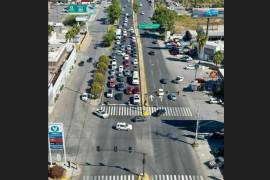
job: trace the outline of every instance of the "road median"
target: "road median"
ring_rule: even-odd
[[[140,36],[139,32],[137,28],[138,27],[137,16],[134,12],[135,11],[132,11],[133,17],[133,21],[134,29],[136,36],[136,41],[138,49],[138,53],[139,69],[140,79],[141,97],[142,107],[147,106],[149,106],[148,102],[149,102],[147,97],[147,86],[144,67],[144,62],[142,48],[141,43]],[[133,5],[133,1],[135,0],[132,0],[131,2]]]

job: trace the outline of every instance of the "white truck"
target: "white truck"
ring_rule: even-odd
[[[117,29],[116,32],[116,39],[119,40],[121,39],[121,32],[122,34],[121,29]]]
[[[138,85],[139,83],[139,76],[138,71],[134,71],[133,73],[132,80],[132,84],[134,85]]]

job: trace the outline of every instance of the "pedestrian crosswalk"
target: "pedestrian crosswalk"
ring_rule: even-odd
[[[103,105],[102,104],[101,109],[106,111],[110,116],[135,116],[142,115],[143,111],[146,111],[150,113],[148,114],[153,114],[151,113],[156,112],[157,109],[164,109],[167,111],[161,116],[167,116],[172,117],[170,116],[191,117],[192,115],[192,113],[189,107],[146,107],[142,108],[141,106],[135,106],[117,105]]]
[[[181,174],[177,175],[173,175],[164,174],[160,175],[150,175],[151,180],[204,180],[203,176],[199,175],[183,175]],[[82,179],[80,180],[137,180],[139,176],[135,175],[102,175],[100,176],[82,176]]]

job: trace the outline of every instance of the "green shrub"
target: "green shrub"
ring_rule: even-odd
[[[109,57],[105,55],[101,55],[99,58],[99,63],[103,62],[104,63],[108,65],[109,63]]]
[[[92,96],[93,94],[96,98],[100,97],[101,93],[103,89],[103,84],[97,82],[93,82],[91,92]]]
[[[99,72],[95,74],[94,82],[97,82],[103,84],[105,80],[105,77],[103,73],[101,73]]]

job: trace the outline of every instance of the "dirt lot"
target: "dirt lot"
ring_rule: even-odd
[[[196,30],[199,23],[200,24],[206,24],[207,20],[208,19],[198,18],[200,19],[195,19],[189,16],[184,15],[180,15],[176,18],[175,25],[175,33],[185,33],[185,31],[190,30]],[[211,19],[210,22],[210,24],[224,24],[224,20],[222,19]]]

